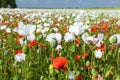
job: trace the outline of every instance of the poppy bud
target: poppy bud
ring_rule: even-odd
[[[120,76],[118,75],[117,75],[114,80],[119,80],[120,78]]]
[[[39,42],[40,40],[39,36],[38,38],[37,36],[36,41]]]
[[[6,50],[4,53],[4,55],[8,55],[10,53],[9,50]]]
[[[107,71],[105,75],[106,78],[110,75],[110,73],[109,75],[110,71]]]
[[[0,66],[3,62],[3,60],[0,60]]]
[[[91,72],[93,75],[95,73],[95,69],[92,69]]]
[[[45,77],[43,76],[42,77],[41,75],[40,80],[45,80],[43,78]]]
[[[40,49],[41,48],[37,49],[37,53],[39,54],[40,53]]]
[[[16,74],[13,78],[13,80],[18,80],[18,76]]]
[[[52,29],[50,29],[50,32],[53,33],[55,31]]]
[[[23,46],[22,51],[25,53],[29,52],[28,51],[28,46]]]
[[[1,39],[0,42],[0,48],[4,47],[3,46]]]
[[[57,40],[53,39],[50,43],[51,48],[55,48],[57,45]]]
[[[25,41],[25,39],[26,38],[22,37],[22,40]]]
[[[98,75],[97,73],[93,73],[92,75],[95,79],[96,77],[97,79]]]
[[[86,63],[87,68],[89,65],[90,67],[90,62],[88,60]]]
[[[18,70],[18,73],[21,73],[22,71],[20,67]]]
[[[50,64],[49,67],[50,74],[53,74],[54,73],[54,69],[52,68],[54,68],[52,64]]]

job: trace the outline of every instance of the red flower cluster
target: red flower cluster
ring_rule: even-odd
[[[54,59],[53,60],[53,64],[54,68],[58,70],[62,68],[63,70],[68,63],[68,60],[66,58],[62,57],[58,57]]]

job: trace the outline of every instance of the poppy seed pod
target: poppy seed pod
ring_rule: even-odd
[[[29,49],[28,50],[28,46],[23,46],[22,51],[25,53],[27,53]]]
[[[117,45],[120,45],[120,35],[119,34],[116,34],[112,35],[109,39],[110,43]]]
[[[38,55],[41,51],[40,47],[38,50],[37,48],[37,50]]]
[[[53,39],[54,40],[51,40],[50,44],[51,48],[55,48],[57,45],[57,40]]]
[[[40,42],[40,40],[42,37],[42,35],[39,35],[36,39],[36,41]]]
[[[3,53],[6,55],[7,55],[11,52],[8,50],[7,50]]]
[[[117,38],[118,37],[115,36],[111,37],[111,41],[112,43],[116,43],[117,42]]]

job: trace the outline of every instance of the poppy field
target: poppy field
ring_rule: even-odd
[[[69,9],[0,9],[0,80],[120,80],[120,10],[89,10]]]

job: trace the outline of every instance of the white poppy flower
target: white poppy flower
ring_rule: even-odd
[[[19,28],[15,28],[14,31],[25,37],[28,37],[26,38],[30,41],[35,39],[35,35],[33,34],[36,28],[35,25],[25,25],[22,23],[20,23],[18,27]]]
[[[75,75],[71,70],[69,73],[69,78],[70,80],[74,80],[75,79]]]
[[[34,30],[35,32],[36,27],[33,25],[25,25],[22,23],[21,22],[18,26],[18,28],[16,28],[13,30],[23,36],[28,36],[32,34],[33,34]]]
[[[36,29],[36,32],[41,32],[41,28],[40,27]]]
[[[7,26],[5,25],[1,26],[0,27],[1,30],[5,30]]]
[[[60,43],[62,38],[62,35],[59,33],[52,33],[48,35],[47,34],[46,41],[51,42],[53,40],[51,39],[56,39],[58,43]]]
[[[60,16],[58,17],[58,21],[60,21],[64,18],[61,16]]]
[[[66,42],[70,42],[74,40],[75,40],[75,36],[71,33],[69,33],[67,32],[64,37],[64,38]]]
[[[62,48],[62,46],[61,45],[57,45],[56,49],[59,50],[63,49]]]
[[[75,24],[69,27],[69,32],[70,32],[76,35],[82,34],[84,31],[84,30],[79,23],[75,23]]]
[[[99,47],[102,42],[103,44],[103,41],[102,41],[104,37],[104,34],[100,33],[99,33],[97,38],[92,37],[94,36],[89,36],[88,33],[84,33],[82,36],[82,40],[87,44],[94,44]]]
[[[55,32],[58,32],[58,28],[53,28],[54,33]]]
[[[8,33],[12,32],[11,31],[11,28],[7,28],[6,31]]]
[[[120,21],[119,19],[116,23],[116,24],[120,26]]]
[[[2,22],[3,18],[0,14],[0,24]]]
[[[100,49],[99,50],[95,50],[95,58],[101,58],[103,53],[102,52]]]
[[[22,38],[19,38],[19,43],[22,45],[27,44],[27,43],[26,39],[24,42]]]
[[[15,60],[19,62],[25,61],[25,56],[27,56],[23,53],[18,53],[20,54],[16,54],[14,57]]]
[[[103,33],[99,33],[97,39],[99,40],[96,44],[97,47],[100,47],[101,45],[101,43],[103,43],[104,34]]]
[[[51,25],[48,23],[44,23],[44,27],[49,27]]]
[[[42,22],[45,22],[46,20],[46,18],[42,18]]]
[[[27,36],[27,40],[30,41],[31,41],[35,40],[35,35],[34,34],[30,34],[32,35]]]
[[[97,39],[92,36],[89,36],[88,33],[84,33],[82,36],[82,40],[87,44],[95,44],[99,41]]]

